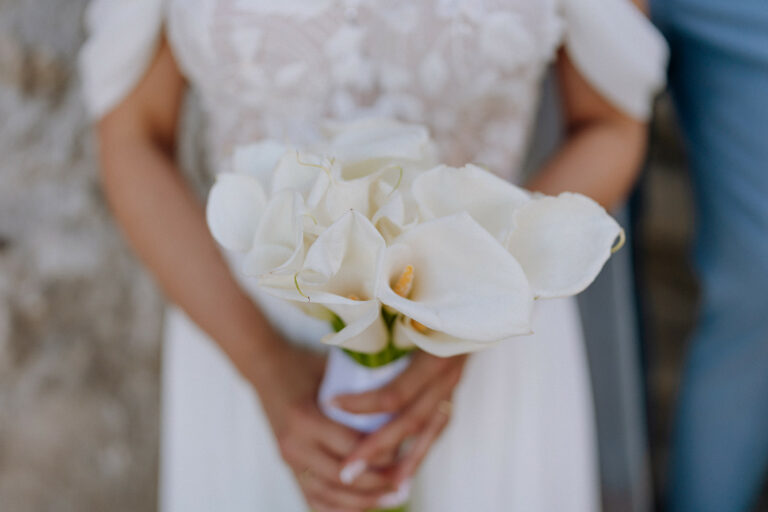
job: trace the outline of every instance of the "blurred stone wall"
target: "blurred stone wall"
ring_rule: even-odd
[[[99,190],[93,143],[79,95],[74,59],[82,38],[81,14],[86,0],[0,0],[0,510],[7,512],[46,511],[154,511],[156,495],[159,393],[159,341],[163,305],[156,289],[126,249],[115,228]]]

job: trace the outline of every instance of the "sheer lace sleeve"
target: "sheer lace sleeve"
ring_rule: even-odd
[[[661,35],[644,15],[628,0],[562,0],[565,23],[565,47],[574,63],[596,89],[609,100],[628,114],[639,119],[646,119],[650,114],[651,103],[654,95],[664,85],[668,50],[666,43]]]
[[[80,52],[79,63],[84,99],[89,113],[93,119],[98,119],[115,107],[133,88],[141,78],[149,65],[157,49],[163,24],[163,0],[92,0],[86,11],[85,21],[88,37]]]

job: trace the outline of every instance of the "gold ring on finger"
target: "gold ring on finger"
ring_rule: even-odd
[[[441,400],[437,406],[437,410],[443,414],[450,417],[452,413],[453,407],[453,405],[451,401],[447,400]]]

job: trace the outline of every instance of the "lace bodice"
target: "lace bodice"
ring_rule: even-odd
[[[525,150],[530,123],[537,106],[540,78],[562,44],[568,45],[575,62],[604,94],[633,115],[645,116],[651,94],[662,82],[664,45],[628,0],[136,0],[95,0],[88,17],[93,35],[83,52],[86,94],[96,115],[108,109],[131,85],[107,95],[113,87],[118,64],[97,61],[112,58],[131,64],[149,59],[163,21],[178,64],[199,92],[209,120],[210,152],[214,166],[238,144],[268,137],[299,144],[311,142],[322,128],[323,120],[381,116],[427,124],[438,144],[441,160],[458,166],[472,160],[506,177],[513,177]],[[639,36],[647,49],[627,52],[627,44],[637,44]],[[141,26],[138,35],[122,28],[132,22]]]

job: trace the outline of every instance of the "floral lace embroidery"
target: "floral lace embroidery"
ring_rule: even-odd
[[[168,25],[172,43],[182,65],[200,91],[211,119],[211,142],[215,159],[245,140],[269,137],[306,143],[316,137],[324,119],[386,116],[427,124],[432,130],[444,160],[457,165],[473,160],[508,178],[514,176],[526,146],[529,125],[537,106],[540,77],[560,44],[562,29],[556,0],[303,0],[169,0]]]

